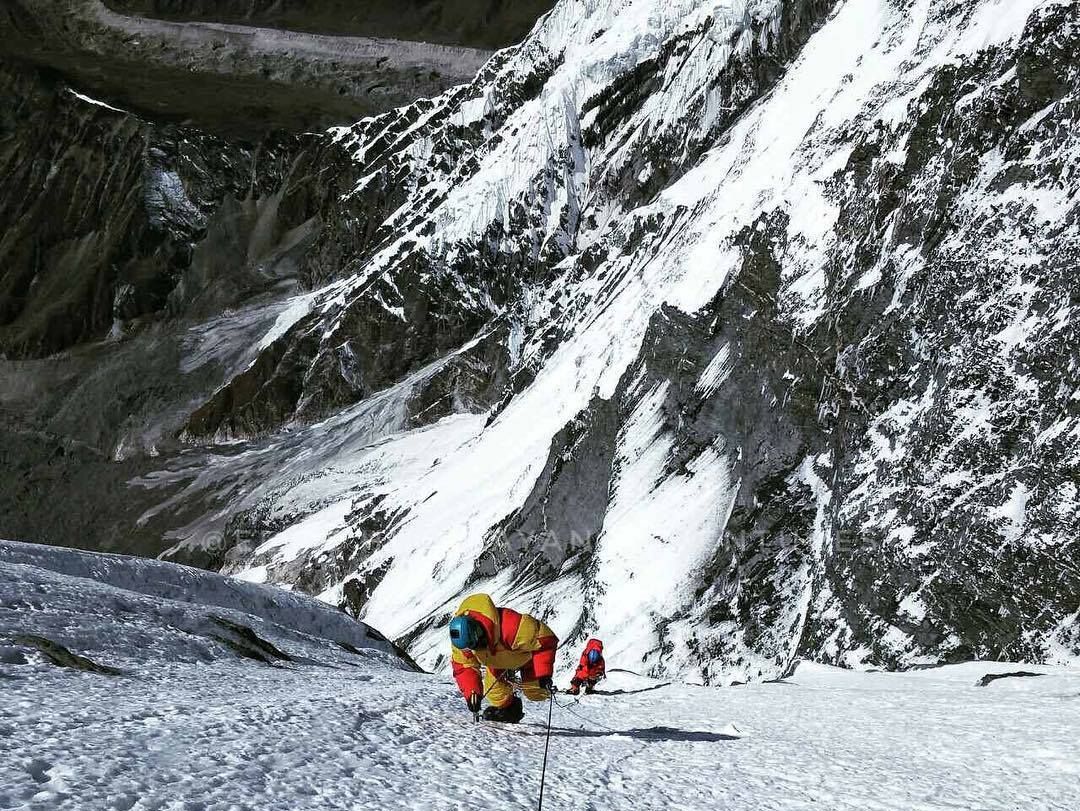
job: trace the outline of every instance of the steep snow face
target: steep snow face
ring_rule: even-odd
[[[315,305],[320,318],[300,321],[287,339],[317,333],[320,347],[296,413],[325,398],[324,388],[369,377],[351,349],[357,318],[381,306],[388,322],[401,317],[415,331],[413,297],[437,281],[440,299],[457,299],[456,321],[464,310],[510,324],[510,333],[521,336],[511,372],[539,376],[534,384],[496,405],[502,413],[481,432],[464,419],[427,431],[425,476],[419,482],[395,450],[385,455],[364,450],[360,459],[337,456],[334,462],[349,464],[349,487],[369,491],[362,509],[376,538],[359,554],[354,532],[324,525],[334,493],[319,492],[317,505],[308,486],[279,500],[274,514],[319,513],[288,537],[308,537],[308,549],[273,537],[254,551],[252,576],[281,578],[281,563],[304,571],[310,554],[366,559],[363,593],[380,581],[371,606],[404,634],[432,607],[452,603],[479,566],[511,582],[521,575],[499,564],[508,556],[529,557],[535,550],[503,550],[491,531],[525,501],[548,458],[552,438],[595,397],[611,398],[640,344],[650,317],[683,274],[680,268],[652,262],[652,250],[618,252],[617,244],[633,237],[620,218],[648,194],[645,180],[655,171],[657,188],[698,156],[774,74],[764,63],[784,57],[809,31],[823,4],[660,5],[641,2],[621,5],[567,3],[552,11],[525,45],[492,64],[471,87],[395,118],[385,116],[336,135],[357,160],[373,166],[346,203],[393,177],[403,177],[413,190],[411,201],[390,213],[380,232],[387,235],[356,275],[329,286]],[[701,565],[707,547],[718,537],[737,482],[721,480],[696,493],[671,486],[663,510],[686,504],[698,495],[699,526],[687,532],[700,551],[680,564],[684,575]],[[668,438],[658,436],[652,469],[627,472],[624,492],[648,492],[650,475],[662,476]],[[623,602],[647,596],[641,616],[664,612],[669,595],[656,588]],[[719,447],[697,465],[701,476],[732,466]],[[569,261],[573,252],[596,245],[587,261],[611,265],[591,274]],[[573,565],[562,538],[553,538],[547,567]],[[414,563],[449,575],[432,582],[410,578]],[[326,428],[316,428],[301,445],[325,448]],[[581,527],[580,548],[593,544],[602,525]],[[196,485],[206,493],[220,487],[221,478],[212,474]],[[498,252],[490,259],[470,243],[478,236]],[[647,441],[632,428],[622,433],[629,447]],[[304,458],[300,475],[325,473]],[[447,155],[467,147],[472,156],[448,162]],[[329,598],[340,599],[345,589],[331,580]],[[696,107],[703,115],[683,119],[682,112]],[[416,277],[416,263],[435,266]],[[679,144],[679,153],[669,153],[660,144]],[[507,265],[521,268],[520,277],[506,274]],[[563,289],[566,303],[546,294]],[[604,490],[610,471],[598,470]],[[593,518],[603,523],[605,504]],[[341,427],[354,432],[359,419]],[[410,387],[398,387],[400,403]]]
[[[347,271],[279,316],[252,368],[224,387],[188,427],[201,441],[244,440],[229,457],[191,457],[139,485],[184,484],[181,494],[146,518],[205,501],[204,516],[177,533],[177,555],[223,538],[228,570],[248,579],[290,583],[342,605],[405,642],[425,664],[442,663],[444,618],[465,592],[482,589],[546,618],[569,643],[597,633],[614,655],[648,670],[715,682],[782,674],[805,655],[847,665],[901,666],[974,657],[1068,660],[1076,656],[1078,403],[1075,173],[1079,30],[1075,4],[1032,0],[685,2],[566,0],[547,15],[522,46],[498,54],[470,86],[330,134],[361,180],[341,196],[342,210],[366,212]]]

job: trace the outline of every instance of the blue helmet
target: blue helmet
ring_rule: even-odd
[[[486,638],[483,626],[477,620],[464,615],[453,618],[449,625],[450,640],[454,648],[464,650],[472,650],[483,646]]]
[[[593,649],[588,651],[587,657],[587,661],[590,666],[594,666],[600,662],[601,658],[601,654],[599,650]]]

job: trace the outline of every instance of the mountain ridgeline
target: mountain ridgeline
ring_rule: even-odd
[[[1080,15],[1074,2],[975,0],[562,0],[555,4],[488,4],[492,28],[462,23],[479,4],[443,4],[440,16],[401,13],[395,33],[326,3],[310,4],[308,23],[292,18],[302,4],[107,3],[92,41],[145,22],[166,44],[174,26],[265,26],[287,37],[390,36],[442,42],[444,67],[418,76],[411,50],[386,55],[398,88],[371,107],[367,51],[350,65],[356,83],[316,115],[291,101],[335,78],[341,60],[283,55],[272,41],[194,71],[193,87],[276,83],[262,133],[245,131],[251,116],[224,103],[156,111],[144,89],[121,94],[101,47],[76,66],[53,58],[55,40],[13,17],[23,56],[1,65],[0,218],[0,448],[8,475],[0,489],[0,536],[168,557],[316,594],[390,634],[426,667],[442,663],[444,622],[464,593],[480,589],[542,616],[571,643],[602,635],[609,658],[644,672],[721,683],[782,676],[800,657],[853,667],[906,668],[981,657],[1066,663],[1080,656],[1080,546],[1074,524],[1080,497],[1080,223],[1076,206],[1080,72]],[[165,53],[124,55],[170,77],[177,62]],[[525,39],[467,67],[499,35]]]

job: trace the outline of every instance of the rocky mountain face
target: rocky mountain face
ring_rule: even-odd
[[[626,667],[713,683],[780,676],[800,657],[857,667],[910,667],[979,657],[1063,661],[1080,657],[1080,548],[1074,526],[1080,482],[1077,176],[1080,25],[1075,4],[1053,0],[561,0],[520,45],[495,54],[468,84],[325,133],[256,143],[90,105],[49,77],[20,69],[4,79],[13,97],[0,145],[4,182],[0,329],[5,478],[0,534],[158,553],[317,594],[394,635],[426,666],[441,663],[445,616],[470,589],[545,615],[571,645],[594,633]],[[118,10],[206,20],[205,4],[109,3]]]
[[[275,128],[292,132],[329,126],[380,113],[471,79],[491,52],[457,45],[454,30],[430,26],[412,31],[383,24],[378,17],[326,29],[330,35],[258,26],[258,16],[242,25],[195,20],[172,20],[125,14],[126,3],[106,5],[99,0],[8,0],[0,10],[0,38],[5,59],[61,73],[71,86],[157,121],[192,124],[202,130],[252,142]],[[388,35],[438,33],[452,45],[388,39]],[[289,18],[302,25],[308,12],[317,16],[318,9],[296,9]],[[231,19],[224,6],[219,5],[223,20]]]
[[[191,25],[123,17],[90,0],[53,3],[20,0],[0,6],[0,97],[0,162],[6,179],[0,186],[0,416],[0,455],[6,471],[0,490],[0,510],[6,535],[154,555],[171,545],[154,523],[136,525],[134,519],[155,503],[127,482],[183,449],[176,437],[193,412],[250,361],[286,295],[337,272],[348,252],[363,242],[363,205],[339,211],[337,199],[359,179],[351,160],[320,134],[303,132],[311,124],[354,121],[471,78],[488,53],[465,48],[370,39],[388,33],[376,27],[325,31],[370,37],[311,37],[268,29]],[[225,321],[228,340],[206,330]]]

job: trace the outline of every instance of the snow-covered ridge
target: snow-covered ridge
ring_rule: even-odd
[[[276,588],[256,585],[171,563],[0,540],[0,642],[7,664],[23,661],[35,650],[23,638],[28,635],[52,642],[103,666],[125,670],[192,662],[232,661],[238,656],[230,643],[244,645],[244,627],[285,654],[281,660],[334,665],[361,657],[391,666],[406,667],[382,635],[327,604]]]

